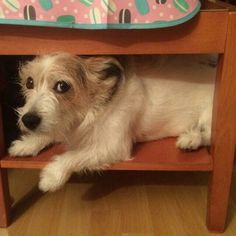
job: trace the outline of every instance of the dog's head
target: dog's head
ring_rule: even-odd
[[[94,109],[99,109],[106,106],[112,100],[119,88],[123,79],[123,69],[117,60],[111,57],[80,57],[65,53],[54,53],[36,57],[36,58],[21,65],[19,70],[20,82],[22,87],[22,91],[26,101],[25,105],[18,109],[19,117],[19,126],[23,131],[32,132],[52,133],[58,130],[65,131],[69,131],[73,126],[78,125],[82,122],[89,110]]]

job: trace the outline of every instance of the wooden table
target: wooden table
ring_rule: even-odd
[[[162,29],[138,30],[104,30],[96,31],[38,27],[6,25],[0,25],[0,55],[30,55],[46,53],[56,51],[65,51],[76,54],[90,54],[167,54],[212,53],[219,53],[219,58],[213,115],[212,138],[212,145],[210,150],[203,148],[196,152],[186,153],[176,149],[174,143],[176,139],[168,139],[137,145],[134,150],[135,158],[132,162],[125,162],[114,165],[111,169],[118,170],[150,170],[155,171],[159,170],[188,171],[209,171],[211,175],[209,186],[209,191],[207,217],[207,225],[210,231],[220,232],[224,231],[227,212],[236,140],[236,13],[235,8],[227,4],[219,2],[215,4],[206,2],[198,16],[183,25]],[[5,151],[1,109],[0,111],[0,226],[5,227],[9,224],[11,209],[7,176],[7,168],[43,168],[54,154],[63,151],[60,146],[54,147],[32,158],[14,158],[7,155]],[[4,87],[3,77],[1,82],[0,87]]]

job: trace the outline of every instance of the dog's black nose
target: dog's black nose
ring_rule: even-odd
[[[22,120],[23,123],[28,129],[33,130],[40,124],[41,120],[41,119],[37,114],[33,113],[25,113],[27,114],[23,115]]]

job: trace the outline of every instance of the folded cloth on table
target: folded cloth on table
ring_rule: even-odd
[[[185,22],[193,17],[199,12],[201,4],[199,0],[65,0],[2,0],[0,3],[0,24],[15,24],[26,25],[45,26],[62,27],[88,29],[128,29],[151,28],[162,28],[177,25]]]

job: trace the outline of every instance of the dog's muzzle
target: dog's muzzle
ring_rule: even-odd
[[[37,128],[41,121],[41,117],[34,113],[26,113],[21,119],[26,128],[31,129],[29,130],[33,130]]]

